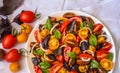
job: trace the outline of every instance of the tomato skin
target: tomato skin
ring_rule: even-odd
[[[86,58],[90,58],[94,60],[94,57],[88,54],[85,54],[83,53],[79,55],[79,58],[83,58],[81,57]]]
[[[109,54],[109,52],[105,50],[100,49],[102,50],[97,51],[96,55],[97,57],[98,62],[99,61],[103,59],[106,59],[108,54]]]
[[[102,30],[103,26],[103,25],[99,23],[100,24],[95,24],[93,30],[93,32],[100,31]]]
[[[70,73],[79,73],[77,71],[73,70],[71,70]]]
[[[64,60],[63,56],[61,55],[60,55],[56,56],[56,57],[59,62],[63,62]]]
[[[34,66],[35,72],[38,73],[42,73],[42,71],[38,66]]]
[[[74,20],[72,19],[76,20],[78,22],[82,22],[82,18],[79,16],[75,16],[69,19]]]
[[[72,48],[68,46],[64,48],[64,59],[67,63],[69,59],[69,57],[67,53],[70,52],[71,52]]]
[[[104,43],[106,44],[100,49],[108,51],[112,48],[112,44],[108,42]]]
[[[36,30],[34,34],[35,38],[38,43],[41,43],[42,41],[40,34],[40,31],[38,30]]]
[[[57,72],[63,65],[63,63],[59,63],[59,62],[55,64],[50,68],[50,73],[57,73]]]
[[[35,20],[34,13],[31,11],[23,11],[20,15],[20,20],[25,23],[30,23],[34,21]]]
[[[16,43],[17,41],[16,37],[15,37],[11,34],[9,34],[5,36],[2,40],[2,45],[5,49],[9,49],[13,47]]]
[[[20,60],[21,56],[18,52],[18,50],[17,49],[13,49],[9,51],[5,56],[5,60],[8,62],[15,62]]]

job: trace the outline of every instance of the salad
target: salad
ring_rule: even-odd
[[[30,52],[33,56],[31,58],[32,62],[34,67],[35,73],[107,73],[111,70],[113,69],[114,64],[112,60],[113,60],[114,54],[110,51],[112,48],[112,44],[108,40],[107,41],[108,37],[105,31],[103,31],[104,26],[100,23],[95,23],[93,19],[91,18],[90,17],[77,15],[71,12],[68,12],[58,17],[49,16],[45,23],[39,25],[39,29],[36,29],[34,33],[34,37],[36,41],[34,41],[30,42],[29,47],[30,45]]]

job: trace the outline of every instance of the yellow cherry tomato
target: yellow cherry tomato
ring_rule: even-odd
[[[28,38],[28,34],[24,33],[19,33],[21,34],[17,35],[17,41],[20,43],[26,42]]]
[[[105,41],[105,37],[101,36],[99,37],[98,38],[98,43],[105,43],[106,39]]]
[[[22,33],[26,33],[29,34],[32,30],[32,26],[26,23],[25,23],[21,25],[21,31]]]
[[[14,72],[18,72],[20,70],[20,66],[18,62],[14,62],[10,64],[10,71]]]
[[[65,41],[66,40],[67,41],[71,41],[75,42],[76,40],[76,38],[74,34],[70,33],[69,33],[67,34],[66,35]]]
[[[79,66],[79,71],[82,72],[87,72],[88,68],[88,66],[86,65],[82,66]]]
[[[78,33],[79,37],[82,39],[84,39],[88,37],[89,31],[86,27],[82,28],[81,28]]]
[[[59,43],[58,39],[54,38],[55,39],[50,39],[48,43],[49,49],[54,50],[58,48],[59,47]]]
[[[100,62],[101,66],[106,70],[111,70],[113,67],[113,62],[110,60],[106,59],[102,59]]]
[[[94,52],[95,53],[96,52],[96,48],[94,46],[90,45],[88,50],[90,50]]]
[[[63,67],[57,72],[60,73],[70,73]]]
[[[49,33],[50,35],[50,31],[47,29],[43,29],[40,33],[42,39],[44,39]]]
[[[56,20],[59,21],[61,20],[66,21],[68,19],[64,17],[57,17]]]

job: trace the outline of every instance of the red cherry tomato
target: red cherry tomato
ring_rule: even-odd
[[[5,36],[2,40],[2,45],[5,49],[9,49],[13,47],[16,43],[17,41],[16,37],[15,37],[11,34],[9,34]]]
[[[79,73],[77,71],[73,70],[71,70],[70,73]]]
[[[42,41],[40,34],[40,31],[38,30],[36,30],[34,34],[35,38],[38,43],[41,43]]]
[[[13,49],[9,51],[5,56],[5,60],[8,62],[15,62],[20,60],[21,56],[18,51],[17,49]]]
[[[79,58],[85,58],[83,59],[89,58],[94,59],[94,57],[89,54],[85,54],[83,53],[79,55]]]
[[[106,42],[104,46],[103,45],[102,50],[104,50],[108,51],[112,48],[112,44],[108,42]]]
[[[56,57],[59,62],[63,62],[64,60],[63,56],[61,55],[60,55],[56,56]]]
[[[97,57],[98,62],[99,61],[103,59],[106,59],[109,53],[108,51],[104,50],[100,49],[102,50],[97,51],[96,55]]]
[[[103,26],[102,24],[95,24],[93,30],[93,32],[100,31],[102,30]]]
[[[71,52],[72,48],[71,50],[71,47],[68,46],[64,48],[64,59],[67,63],[69,59],[68,52]]]
[[[42,73],[42,71],[38,66],[34,66],[35,72],[38,73]]]
[[[79,16],[75,16],[69,19],[74,20],[72,19],[76,20],[78,22],[82,22],[82,18]]]
[[[25,23],[30,23],[34,21],[35,19],[34,13],[31,11],[23,11],[20,15],[20,20]]]
[[[57,72],[63,65],[63,63],[59,63],[59,62],[55,64],[50,68],[50,73],[57,73]]]

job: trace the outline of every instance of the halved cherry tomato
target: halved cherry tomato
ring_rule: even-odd
[[[70,73],[79,73],[77,71],[73,70],[71,70]]]
[[[61,67],[62,69],[63,63],[59,63],[59,62],[55,64],[50,68],[50,73],[57,73],[60,69]]]
[[[35,19],[34,13],[31,11],[23,11],[20,15],[20,20],[25,23],[30,23],[34,21]]]
[[[76,40],[77,43],[81,41],[81,39],[79,35],[77,35]]]
[[[61,44],[62,46],[65,42],[66,32],[66,27],[63,31],[62,35]]]
[[[75,16],[69,19],[74,20],[72,19],[76,20],[78,22],[82,22],[82,18],[79,16]]]
[[[42,71],[38,66],[34,66],[35,72],[38,73],[42,73]]]
[[[56,57],[59,62],[63,62],[64,60],[63,56],[61,55],[57,55]]]
[[[94,59],[94,57],[89,54],[85,54],[83,53],[79,55],[79,58],[83,58],[86,59],[87,58]]]
[[[64,59],[67,63],[69,59],[68,52],[71,52],[72,48],[68,46],[64,48]]]
[[[93,30],[93,32],[100,31],[102,30],[103,26],[103,25],[99,23],[100,24],[95,24]]]
[[[97,58],[98,62],[99,61],[103,59],[106,59],[108,54],[110,53],[106,50],[102,50],[102,49],[98,51],[97,52],[96,54]]]
[[[72,22],[72,20],[66,20],[65,22],[61,24],[60,31],[61,32],[63,32],[64,29],[68,27],[67,26],[71,23],[69,22]]]
[[[35,38],[38,43],[41,43],[42,41],[40,34],[40,31],[38,30],[36,30],[34,34]]]
[[[102,50],[104,50],[108,51],[112,48],[112,44],[108,42],[106,42],[104,46],[103,45]]]

